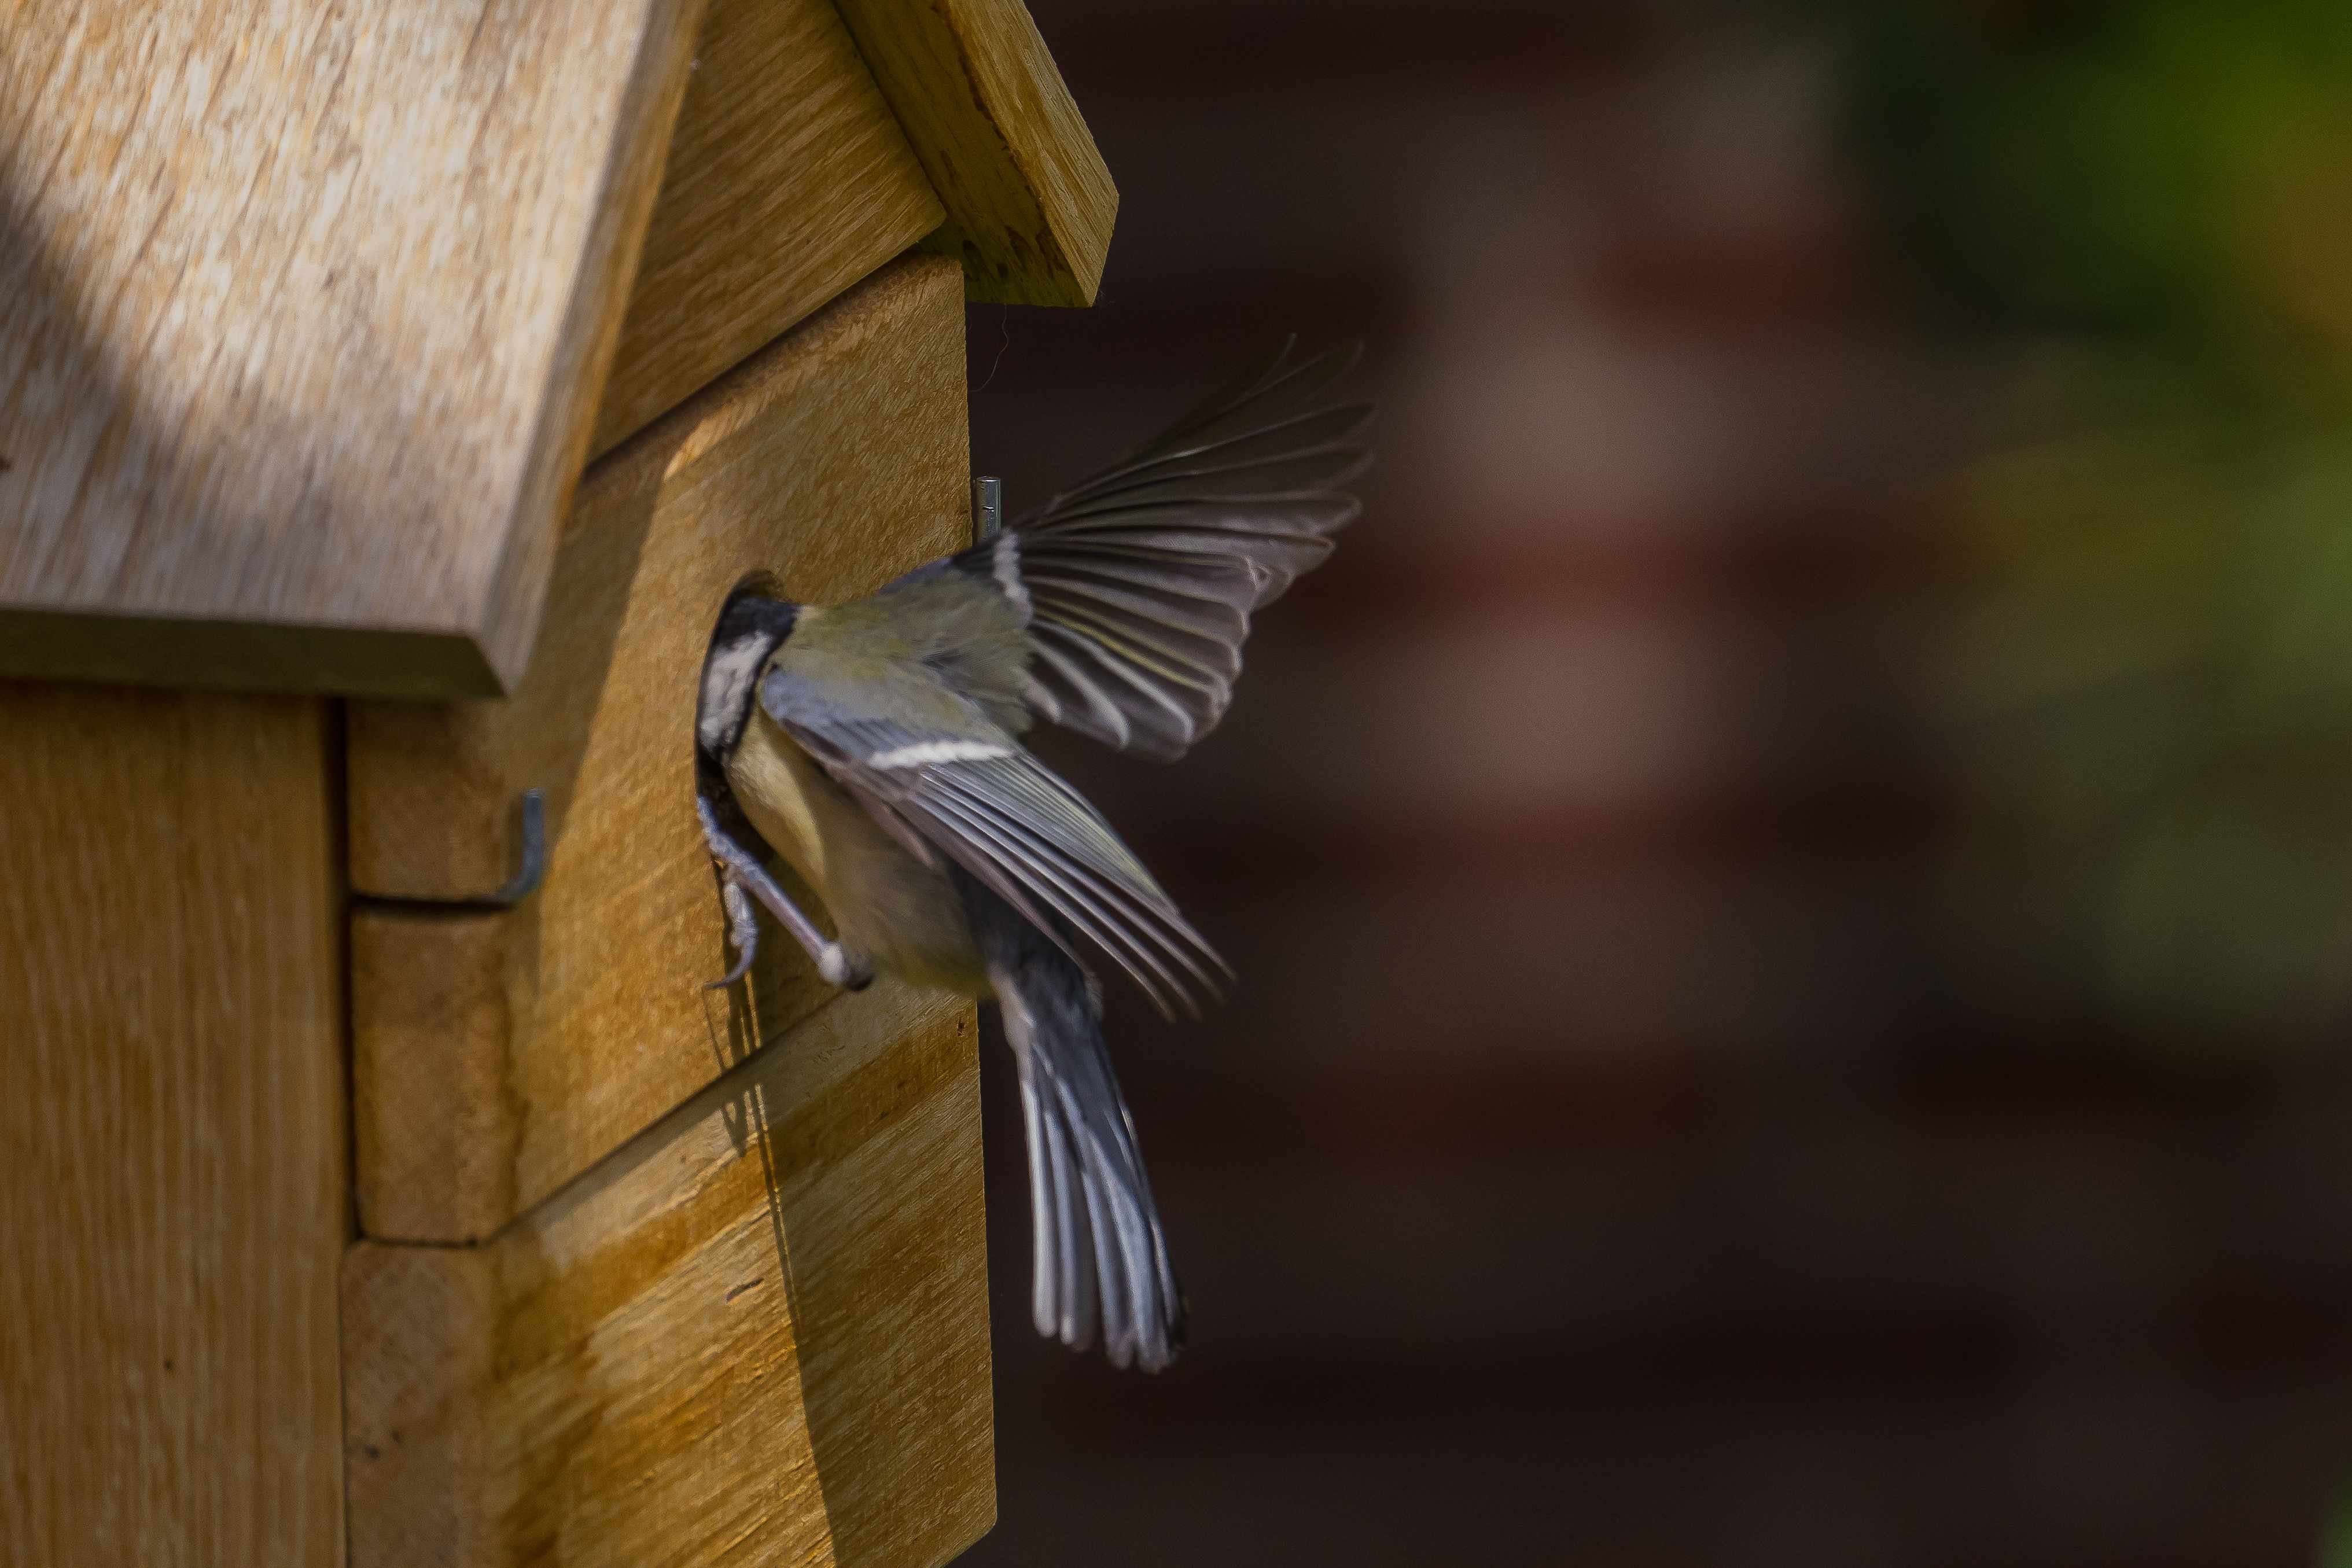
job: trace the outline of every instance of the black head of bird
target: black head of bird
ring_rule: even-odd
[[[1367,467],[1368,405],[1332,402],[1329,388],[1357,360],[1352,346],[1300,361],[1288,343],[1268,362],[1202,403],[1158,437],[995,535],[842,606],[794,605],[767,580],[750,580],[724,605],[703,668],[697,729],[701,819],[719,872],[738,963],[721,985],[746,973],[758,938],[754,900],[794,933],[831,984],[862,986],[877,972],[997,1004],[1019,1073],[1028,1142],[1034,1231],[1034,1313],[1038,1331],[1081,1349],[1099,1333],[1114,1363],[1161,1368],[1181,1342],[1184,1307],[1129,1114],[1103,1042],[1098,992],[1080,956],[1091,948],[1126,973],[1162,1012],[1196,1011],[1230,972],[1094,808],[1027,752],[1019,738],[1038,717],[1155,760],[1178,758],[1225,713],[1252,616],[1326,557],[1360,505],[1346,487]],[[832,913],[837,934],[829,939],[766,872],[756,840],[782,855]]]

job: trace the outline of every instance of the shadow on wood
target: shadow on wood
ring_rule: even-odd
[[[502,1564],[549,1559],[583,1567],[730,1563],[941,1563],[983,1532],[994,1516],[975,1026],[971,1006],[882,984],[823,1008],[478,1249],[358,1245],[344,1273],[353,1565],[427,1562]]]
[[[803,1419],[835,1562],[847,1568],[946,1562],[994,1521],[984,1248],[970,1227],[984,1221],[952,1186],[980,1173],[960,1172],[953,1142],[976,1131],[977,1103],[958,1108],[939,1098],[956,1091],[978,1037],[969,1008],[950,1031],[932,1026],[918,1048],[876,1058],[841,1086],[823,1117],[798,1116],[784,1100],[791,1075],[746,1086],[740,1101],[742,1126],[761,1169],[776,1263],[791,1308],[802,1373]],[[869,1143],[901,1140],[947,1193],[895,1192],[884,1184]],[[961,1311],[942,1350],[960,1375],[924,1374],[919,1360]],[[985,1513],[971,1507],[977,1486],[986,1489]]]

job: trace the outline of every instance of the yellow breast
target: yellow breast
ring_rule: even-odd
[[[887,972],[915,984],[978,997],[990,994],[989,982],[959,895],[942,868],[912,854],[762,712],[754,714],[728,766],[729,781],[748,818],[824,902],[840,939]]]
[[[751,824],[828,905],[834,900],[827,877],[825,837],[819,831],[812,795],[835,787],[822,776],[814,762],[763,713],[755,711],[727,767],[729,783]]]

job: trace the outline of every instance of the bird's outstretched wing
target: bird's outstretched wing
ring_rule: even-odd
[[[1221,720],[1230,701],[1252,614],[1329,555],[1333,534],[1360,514],[1360,502],[1344,488],[1369,466],[1370,451],[1359,442],[1372,412],[1369,405],[1328,403],[1329,387],[1358,361],[1361,345],[1350,344],[1300,361],[1291,339],[1267,362],[1211,396],[1146,446],[953,560],[957,569],[991,582],[1025,615],[1029,660],[1023,697],[1036,714],[1119,749],[1166,761],[1180,756]]]
[[[821,636],[796,636],[774,658],[758,690],[762,710],[912,851],[928,858],[941,851],[1059,942],[1061,923],[1102,949],[1165,1014],[1178,1007],[1197,1014],[1201,994],[1215,995],[1228,969],[1103,819],[1071,786],[1044,767],[972,702],[917,664],[891,661],[878,670],[870,656],[827,647]],[[881,679],[896,692],[888,719],[876,717],[867,692]]]

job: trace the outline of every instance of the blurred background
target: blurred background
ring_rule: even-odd
[[[1047,743],[1244,973],[1234,1001],[1203,1026],[1167,1026],[1119,994],[1111,1031],[1195,1310],[1188,1358],[1147,1380],[1034,1340],[1019,1118],[1001,1052],[988,1058],[1001,1522],[972,1564],[2340,1564],[2352,1436],[2352,10],[2337,0],[1536,5],[1269,0],[1029,0],[1122,189],[1118,237],[1096,310],[972,310],[973,455],[1017,511],[1135,441],[1284,333],[1366,337],[1382,460],[1339,556],[1262,619],[1226,725],[1174,770]]]

